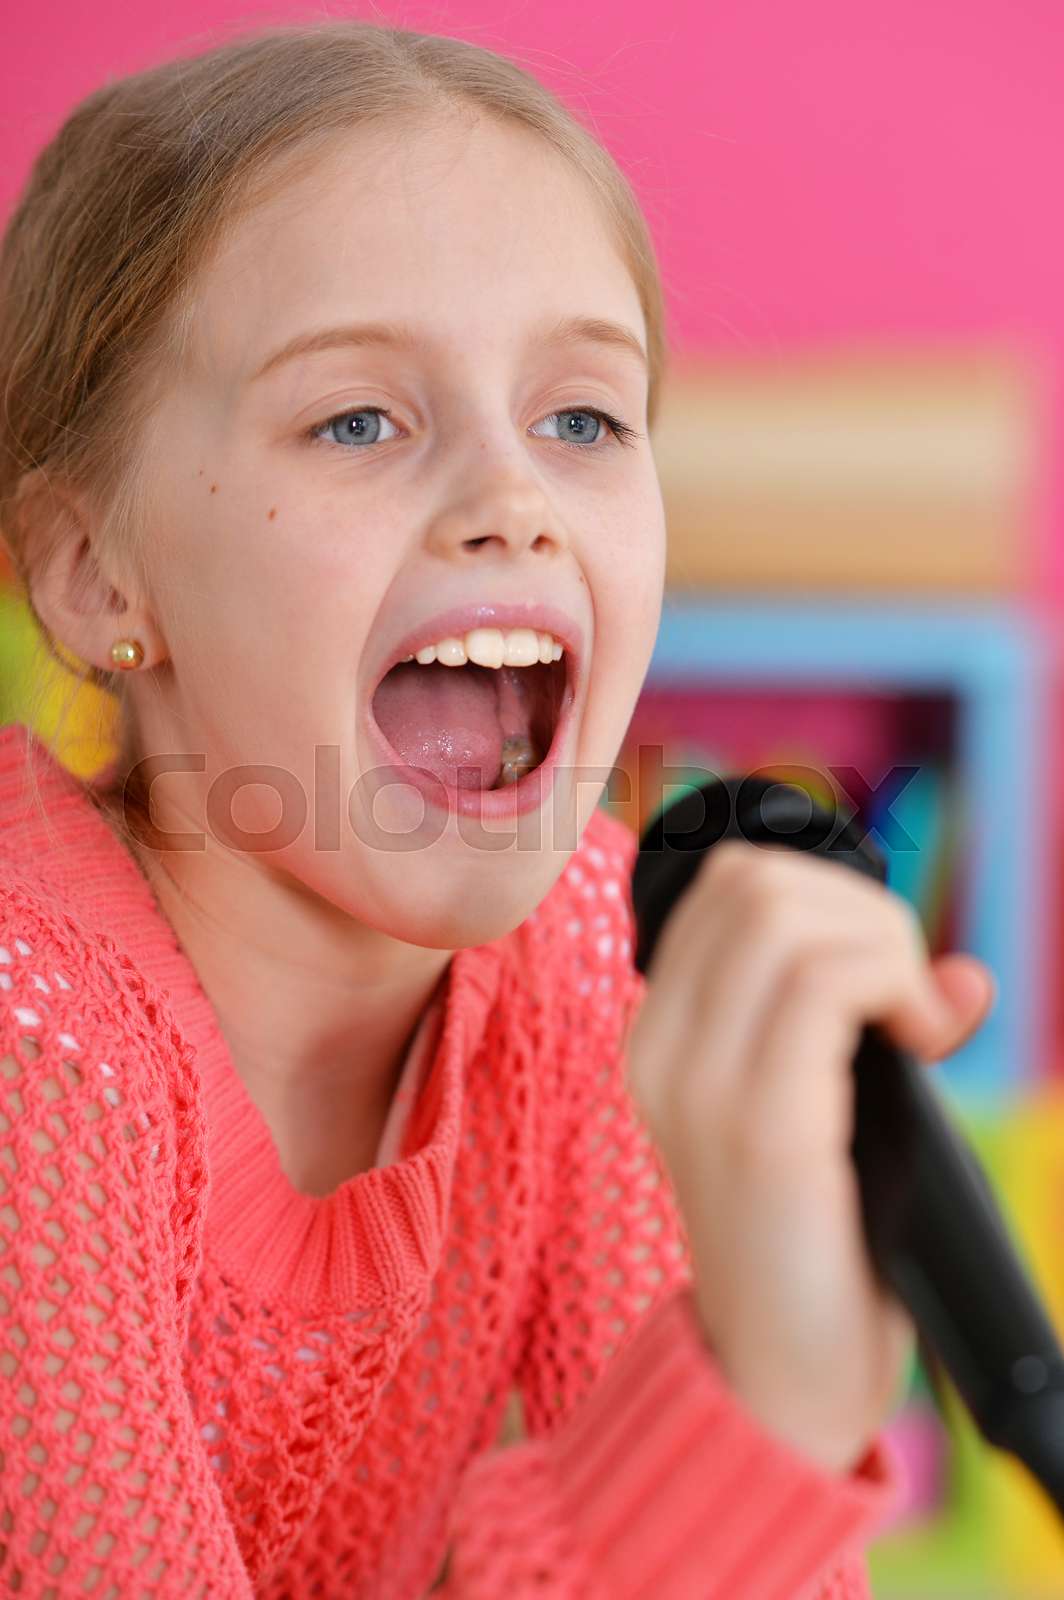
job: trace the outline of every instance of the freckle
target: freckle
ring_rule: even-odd
[[[212,484],[210,490],[213,495],[217,490],[217,484]]]
[[[276,514],[276,508],[274,507],[269,510],[268,517],[271,521],[275,518]]]
[[[199,471],[198,475],[201,476],[203,475],[204,469],[199,469]]]

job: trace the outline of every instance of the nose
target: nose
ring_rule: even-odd
[[[431,522],[426,540],[430,552],[449,559],[492,549],[499,555],[520,556],[529,551],[538,556],[556,555],[567,547],[567,538],[542,489],[527,476],[511,469],[464,485]]]

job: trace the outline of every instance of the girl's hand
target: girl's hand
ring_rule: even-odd
[[[663,929],[647,974],[648,986],[627,1041],[628,1088],[662,1155],[683,1215],[692,1254],[695,1300],[703,1331],[726,1380],[753,1415],[830,1471],[851,1469],[883,1423],[912,1351],[915,1330],[904,1306],[878,1286],[864,1242],[857,1177],[850,1154],[854,1100],[852,1063],[864,1024],[875,1021],[898,1043],[929,1062],[951,1053],[981,1025],[995,997],[994,975],[975,957],[955,953],[930,962],[917,913],[900,896],[836,861],[787,848],[727,839],[712,849]]]

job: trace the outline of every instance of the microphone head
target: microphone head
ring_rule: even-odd
[[[725,838],[738,838],[754,844],[779,845],[826,855],[883,884],[887,878],[886,860],[854,813],[844,817],[820,804],[797,785],[755,775],[716,778],[685,792],[657,812],[642,835],[633,874],[633,899],[637,930],[636,967],[644,975],[669,910],[693,879],[706,850]]]

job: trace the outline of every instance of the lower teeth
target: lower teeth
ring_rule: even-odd
[[[500,787],[516,783],[529,771],[537,765],[540,758],[535,746],[528,736],[508,736],[504,741],[501,755],[502,765],[495,787]]]

